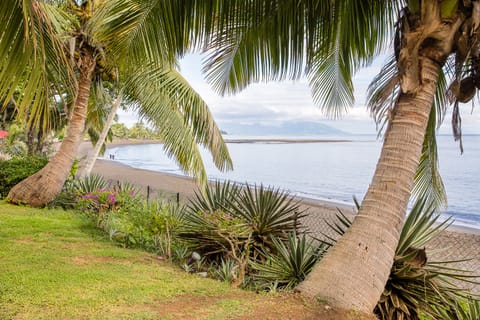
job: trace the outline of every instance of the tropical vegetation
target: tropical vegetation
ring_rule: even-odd
[[[310,1],[292,2],[270,1],[235,2],[219,14],[219,23],[207,50],[205,72],[212,85],[221,92],[234,93],[257,81],[297,78],[305,73],[315,102],[329,114],[339,117],[353,102],[352,76],[393,42],[394,53],[381,78],[382,91],[373,90],[370,107],[379,124],[386,123],[383,148],[371,183],[359,210],[358,217],[341,240],[327,254],[298,288],[304,294],[325,299],[337,307],[369,313],[373,311],[388,280],[412,191],[417,198],[427,191],[437,207],[444,204],[444,194],[431,186],[442,187],[436,168],[435,130],[437,121],[441,123],[447,103],[453,103],[454,134],[456,139],[460,139],[459,103],[470,101],[476,92],[479,13],[479,1],[412,1]]]
[[[22,157],[16,157],[6,160],[0,160],[0,199],[4,198],[9,193],[10,189],[14,186],[19,182],[35,173],[44,167],[49,160],[44,156],[24,156]]]
[[[337,236],[318,235],[311,234],[306,226],[300,225],[304,214],[299,212],[298,202],[293,202],[288,194],[279,190],[270,190],[260,186],[255,190],[229,182],[222,184],[218,182],[209,186],[205,193],[198,193],[190,200],[187,207],[163,200],[147,202],[134,186],[122,183],[108,184],[99,176],[92,176],[79,180],[72,180],[70,188],[65,188],[64,192],[73,194],[73,201],[67,203],[90,219],[94,225],[107,233],[110,239],[125,247],[139,247],[156,254],[179,265],[184,271],[212,277],[249,290],[275,292],[293,289],[307,277],[317,262],[322,260],[338,239],[352,224],[351,218],[339,212],[336,221],[324,221]],[[459,269],[452,266],[457,262],[438,258],[432,261],[429,243],[450,225],[450,220],[438,223],[439,215],[427,198],[417,201],[410,211],[404,224],[387,284],[375,308],[376,315],[383,320],[406,319],[454,319],[464,312],[471,313],[475,311],[476,300],[467,289],[462,289],[466,283],[477,283],[476,276],[467,270]],[[275,210],[262,210],[266,208],[275,208]],[[66,197],[60,197],[58,204]]]
[[[175,69],[178,57],[188,50],[190,42],[189,28],[177,30],[176,25],[195,25],[195,21],[187,22],[189,8],[177,8],[174,3],[139,4],[134,1],[98,1],[94,0],[76,1],[33,1],[21,2],[12,0],[1,3],[1,17],[7,27],[0,38],[2,76],[0,80],[0,95],[7,101],[16,91],[21,93],[16,103],[19,118],[26,118],[30,125],[46,130],[51,126],[49,115],[55,111],[51,102],[62,101],[61,110],[68,119],[67,132],[57,153],[43,169],[11,189],[8,197],[11,202],[42,206],[53,200],[62,188],[75,157],[78,145],[87,127],[92,128],[91,123],[85,122],[95,114],[101,114],[102,106],[108,104],[110,96],[122,94],[123,99],[159,130],[167,153],[174,157],[184,170],[197,176],[204,183],[206,177],[198,145],[202,145],[211,151],[215,163],[221,170],[231,168],[231,161],[220,133],[205,103]]]
[[[478,87],[478,29],[480,25],[480,2],[471,0],[397,1],[232,1],[218,0],[179,5],[174,1],[161,2],[150,6],[139,0],[149,12],[161,12],[153,20],[160,18],[160,28],[142,38],[142,46],[123,47],[129,30],[135,20],[138,7],[131,7],[133,1],[111,2],[107,5],[89,6],[95,2],[82,2],[84,15],[78,20],[89,36],[85,41],[76,41],[78,56],[73,55],[77,70],[82,71],[86,77],[79,77],[79,94],[66,95],[78,99],[74,106],[84,112],[92,75],[99,59],[105,56],[122,63],[132,58],[171,67],[176,56],[189,48],[206,48],[205,67],[207,78],[220,93],[233,93],[245,88],[250,82],[294,78],[307,74],[314,100],[329,114],[339,117],[353,102],[352,74],[367,64],[393,40],[394,54],[378,80],[381,90],[372,89],[371,110],[380,124],[386,123],[382,152],[372,181],[354,222],[345,235],[324,257],[298,289],[307,295],[321,297],[337,307],[369,313],[373,311],[384,290],[390,274],[412,190],[419,196],[426,191],[437,205],[445,198],[431,186],[442,187],[436,171],[435,124],[441,122],[447,102],[453,103],[454,137],[461,138],[459,103],[471,101]],[[17,104],[27,106],[33,96],[37,97],[37,84],[52,74],[63,79],[64,90],[72,89],[70,70],[55,69],[59,64],[31,64],[31,58],[39,47],[47,53],[66,52],[48,32],[64,25],[59,14],[51,24],[42,24],[42,13],[54,11],[53,6],[41,6],[37,1],[27,2],[22,13],[15,0],[1,2],[2,21],[8,21],[1,39],[2,75],[0,79],[0,96],[10,97],[18,85],[23,84],[22,91],[28,93]],[[106,17],[110,20],[98,30],[89,27]],[[24,35],[45,41],[24,42]],[[142,94],[152,93],[153,88],[142,87]],[[23,76],[24,66],[31,66],[32,71]],[[35,115],[46,108],[32,108]],[[199,124],[197,132],[204,132],[204,127]],[[153,49],[145,55],[142,48]],[[186,122],[196,124],[190,116]],[[30,23],[20,23],[26,17]],[[53,56],[36,54],[40,58]],[[120,37],[112,31],[123,32]],[[43,98],[55,95],[44,93]],[[154,46],[160,42],[166,46]],[[24,50],[17,49],[24,44]],[[144,68],[141,77],[145,79]],[[64,60],[68,64],[68,54]]]

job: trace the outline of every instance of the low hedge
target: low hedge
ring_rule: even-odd
[[[14,158],[7,160],[0,160],[0,198],[6,197],[11,188],[19,182],[27,177],[32,175],[38,171],[42,168],[48,163],[48,159],[43,156],[27,156],[29,157]]]

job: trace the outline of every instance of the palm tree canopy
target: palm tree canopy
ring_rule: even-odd
[[[230,169],[232,164],[221,134],[204,101],[175,70],[178,60],[192,45],[192,35],[199,33],[201,21],[190,15],[191,9],[188,5],[180,5],[175,1],[163,1],[155,2],[138,0],[116,1],[89,0],[85,1],[24,1],[25,5],[16,0],[2,2],[2,21],[7,21],[7,27],[0,39],[1,74],[0,79],[0,97],[9,97],[15,90],[26,93],[18,103],[19,113],[29,112],[30,118],[39,121],[40,117],[35,115],[49,112],[52,99],[65,98],[64,111],[67,115],[76,90],[76,79],[74,71],[82,54],[82,47],[90,47],[96,60],[90,105],[103,104],[104,80],[117,86],[132,86],[125,92],[143,117],[157,127],[164,136],[166,153],[175,158],[183,170],[196,176],[202,181],[206,182],[206,175],[197,144],[203,145],[211,152],[215,163],[220,170]],[[20,31],[16,29],[19,25],[23,27]],[[20,69],[19,64],[28,67]]]
[[[333,116],[340,116],[353,102],[353,87],[351,79],[355,71],[371,62],[376,55],[387,46],[392,33],[395,17],[399,3],[392,1],[220,1],[219,20],[213,28],[215,32],[206,51],[205,68],[207,78],[220,93],[233,93],[244,88],[251,82],[287,79],[295,79],[304,74],[308,77],[314,100],[324,111]],[[369,35],[369,39],[365,42],[365,35]]]

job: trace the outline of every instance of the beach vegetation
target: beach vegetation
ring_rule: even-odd
[[[177,248],[183,246],[178,239],[177,233],[182,225],[184,212],[183,207],[174,203],[168,203],[161,200],[147,202],[145,197],[135,185],[127,182],[107,182],[101,175],[92,175],[82,178],[69,180],[55,201],[51,203],[51,207],[58,207],[74,209],[90,219],[97,227],[107,233],[111,239],[125,247],[140,247],[150,252],[154,252],[167,259],[171,258]]]
[[[356,71],[369,64],[381,51],[393,50],[383,88],[369,103],[373,115],[384,137],[382,151],[373,177],[359,211],[359,216],[345,235],[345,240],[338,243],[297,289],[310,297],[321,296],[337,307],[372,313],[388,279],[409,201],[422,196],[421,192],[429,192],[438,207],[445,205],[445,197],[439,180],[434,136],[448,106],[453,103],[453,129],[455,140],[461,137],[459,103],[471,101],[476,91],[478,48],[477,33],[480,19],[477,1],[359,1],[307,2],[256,1],[252,3],[234,2],[231,7],[238,5],[239,10],[226,10],[219,13],[219,27],[208,46],[205,67],[208,81],[221,93],[235,93],[258,81],[296,79],[302,75],[307,77],[315,104],[332,116],[341,116],[354,102],[352,78]],[[435,109],[435,126],[428,125]]]
[[[188,242],[192,249],[206,257],[208,261],[221,267],[222,258],[225,264],[227,260],[235,262],[237,270],[231,274],[234,285],[241,285],[252,270],[251,262],[263,263],[265,259],[264,252],[273,252],[277,249],[275,239],[287,240],[289,232],[300,232],[300,224],[299,219],[303,217],[299,204],[286,193],[278,189],[271,190],[263,186],[243,186],[230,182],[221,183],[217,182],[208,186],[204,193],[198,192],[188,205],[185,216],[185,223],[179,237]]]
[[[194,198],[190,200],[185,218],[187,222],[186,232],[181,235],[189,240],[198,249],[208,255],[218,253],[218,243],[228,244],[217,235],[218,228],[223,228],[223,224],[244,226],[251,231],[245,232],[246,238],[251,237],[248,245],[251,246],[253,259],[261,259],[261,251],[271,251],[274,247],[272,238],[287,239],[289,232],[297,232],[301,229],[300,220],[304,215],[297,201],[290,197],[288,193],[278,189],[270,189],[262,185],[253,187],[247,185],[243,186],[232,182],[221,183],[217,181],[206,188],[205,193],[197,192]],[[210,241],[214,243],[212,248]]]
[[[259,192],[255,193],[240,185],[230,182],[223,184],[216,182],[203,195],[198,193],[187,208],[159,201],[148,204],[143,196],[133,193],[131,186],[123,187],[124,195],[120,186],[83,192],[77,203],[77,209],[90,219],[96,226],[108,234],[110,239],[127,248],[143,248],[177,264],[184,272],[201,274],[255,291],[290,291],[305,279],[314,267],[335,244],[337,237],[327,236],[326,240],[313,239],[306,229],[298,228],[298,215],[295,224],[287,224],[285,233],[278,228],[275,235],[264,233],[261,243],[256,243],[255,237],[258,231],[244,213],[235,213],[236,202],[245,198],[239,196],[244,192],[254,199],[268,202],[290,204],[287,194],[276,190],[266,190],[276,195],[276,202]],[[402,231],[388,282],[374,311],[381,320],[406,319],[439,319],[468,318],[468,314],[475,312],[476,300],[462,284],[476,283],[476,275],[453,266],[460,261],[446,261],[441,259],[441,252],[434,252],[427,249],[430,242],[450,225],[450,220],[439,222],[439,216],[429,197],[416,202],[408,214]],[[342,237],[352,224],[351,218],[340,212],[335,222],[326,222],[338,236]],[[286,210],[288,216],[293,212],[298,214],[298,208],[292,211]],[[431,259],[430,254],[435,254],[436,260]],[[291,208],[287,205],[274,207]]]
[[[323,256],[327,251],[330,246],[328,243],[316,241],[305,234],[298,235],[294,233],[289,233],[287,240],[282,240],[273,238],[275,249],[271,252],[266,252],[262,253],[266,259],[260,263],[253,261],[251,266],[255,271],[252,277],[255,278],[256,286],[264,289],[271,290],[271,288],[287,290],[292,290],[310,273],[314,266]]]
[[[426,147],[428,125],[433,109],[440,106],[437,120],[441,121],[445,104],[437,104],[436,93],[444,94],[442,101],[453,102],[453,130],[455,139],[461,139],[459,103],[472,101],[478,86],[478,32],[480,17],[479,2],[454,0],[414,1],[335,1],[331,2],[259,1],[219,1],[194,2],[196,7],[165,1],[146,7],[152,15],[135,15],[137,7],[128,1],[95,2],[86,0],[77,8],[81,15],[75,22],[83,28],[72,34],[82,36],[72,45],[77,54],[70,60],[54,32],[73,24],[58,24],[67,18],[51,5],[37,6],[37,2],[24,1],[21,8],[15,0],[2,1],[1,20],[8,22],[0,41],[1,55],[0,96],[10,97],[12,89],[23,84],[23,97],[18,106],[29,106],[36,97],[51,98],[52,94],[44,93],[56,86],[36,85],[51,75],[63,76],[63,87],[82,89],[68,96],[77,98],[67,136],[58,155],[64,155],[68,169],[77,138],[84,128],[83,119],[96,65],[108,76],[113,69],[104,56],[113,52],[123,67],[134,65],[142,82],[136,92],[141,96],[157,90],[147,85],[159,80],[138,66],[138,62],[162,57],[161,65],[173,66],[173,58],[186,52],[192,33],[206,44],[205,71],[210,82],[220,93],[235,93],[253,82],[272,80],[295,79],[306,73],[316,103],[332,116],[340,116],[353,102],[352,75],[390,45],[389,37],[394,36],[393,68],[379,104],[373,104],[372,113],[388,123],[382,150],[374,175],[355,220],[344,236],[297,289],[306,295],[328,299],[335,307],[367,313],[372,313],[389,278],[414,183],[420,181],[416,173],[428,174],[435,171],[435,157],[425,157],[429,170],[419,165],[423,152],[435,152],[435,148]],[[38,181],[39,175],[32,177],[28,182],[38,187],[27,192],[27,181],[12,193],[11,201],[42,205],[49,201],[32,201],[32,195],[41,187],[54,185],[58,187],[44,196],[51,201],[65,181],[60,164],[52,160],[46,170],[59,170],[58,181]],[[64,65],[76,70],[78,86],[70,86],[72,73],[57,67]],[[201,165],[186,153],[180,159],[198,169]],[[59,51],[65,54],[56,63],[41,63]],[[95,31],[93,21],[103,28],[83,39],[83,32]],[[190,117],[179,117],[177,123],[197,123]],[[142,34],[139,46],[121,46],[135,41],[138,34]],[[31,113],[38,114],[40,102],[34,101]],[[183,141],[177,131],[166,126],[170,133]],[[132,23],[142,16],[140,30]],[[194,132],[205,132],[204,121]],[[157,33],[143,33],[142,25]],[[441,79],[445,76],[451,83],[450,87]],[[48,17],[52,24],[41,24]],[[33,41],[43,34],[43,41]],[[201,26],[201,31],[191,26]],[[24,41],[27,35],[32,41]],[[160,43],[166,46],[153,46]]]
[[[231,168],[231,161],[219,129],[214,122],[206,104],[176,69],[178,59],[191,48],[191,36],[198,30],[193,8],[168,2],[161,2],[151,6],[138,6],[135,2],[86,0],[82,1],[27,1],[20,4],[15,0],[2,2],[1,18],[8,27],[0,38],[1,58],[0,96],[10,99],[15,90],[21,93],[17,101],[18,119],[28,119],[28,124],[43,130],[49,130],[52,126],[50,114],[55,111],[49,106],[58,100],[61,104],[61,112],[67,115],[68,122],[65,136],[56,154],[40,172],[24,180],[10,190],[8,198],[12,203],[23,203],[35,206],[44,206],[54,199],[62,189],[91,115],[103,113],[99,109],[109,104],[108,93],[112,96],[122,95],[122,99],[138,112],[142,118],[156,128],[161,136],[166,153],[175,159],[184,171],[197,177],[202,183],[207,180],[199,148],[200,144],[210,151],[218,168],[224,170]]]

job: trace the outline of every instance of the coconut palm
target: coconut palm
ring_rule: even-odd
[[[396,33],[396,60],[393,77],[397,77],[398,93],[388,114],[388,129],[385,133],[383,149],[371,184],[352,227],[298,288],[306,294],[321,297],[337,307],[371,312],[379,299],[389,275],[408,202],[422,154],[427,128],[441,71],[450,56],[455,56],[455,77],[449,91],[452,101],[466,102],[470,99],[477,86],[478,51],[477,30],[480,23],[479,2],[467,0],[398,1],[362,0],[335,0],[329,1],[227,0],[188,2],[162,1],[153,3],[139,0],[133,6],[131,1],[109,1],[102,10],[109,17],[93,14],[109,23],[103,32],[95,33],[92,44],[108,44],[109,51],[102,52],[116,54],[119,64],[126,66],[125,61],[163,58],[171,63],[175,55],[183,53],[190,36],[208,44],[205,70],[210,81],[219,92],[232,93],[242,89],[252,82],[290,78],[294,79],[305,73],[310,83],[314,100],[332,116],[340,116],[353,101],[351,76],[360,68],[370,63]],[[48,48],[49,53],[58,51],[55,41],[49,41],[50,25],[42,23],[41,6],[35,1],[26,1],[25,14],[17,14],[8,6],[17,4],[14,0],[2,1],[1,9],[9,12],[2,21],[8,21],[0,40],[8,37],[17,39],[25,34],[44,35],[45,41],[29,41],[26,53],[36,52],[35,47]],[[143,19],[145,27],[154,17],[162,19],[150,33],[132,32],[132,23],[145,16],[137,15],[139,8],[156,13]],[[12,70],[11,74],[25,77],[13,63],[2,65],[0,80],[0,96],[10,96],[4,93],[12,89],[10,75],[6,77],[4,70]],[[83,60],[96,64],[87,46],[78,67],[90,72]],[[10,62],[8,52],[17,46],[2,44],[0,55],[3,63]],[[140,34],[142,46],[133,46],[135,38],[124,35]],[[30,23],[21,24],[23,18],[31,16]],[[53,70],[60,76],[68,77],[68,73]],[[455,124],[455,134],[459,137],[459,127]],[[52,69],[59,65],[42,64]],[[143,55],[145,48],[151,49],[147,55]],[[459,118],[457,105],[454,118]],[[11,26],[26,28],[11,30]],[[38,91],[27,91],[32,96]],[[107,41],[112,34],[118,36]],[[35,69],[37,65],[25,63]]]
[[[426,133],[442,70],[450,57],[455,56],[455,75],[449,90],[451,99],[455,102],[454,117],[458,117],[458,102],[470,101],[478,86],[479,44],[477,33],[480,22],[480,2],[451,0],[435,1],[357,1],[271,1],[224,1],[223,19],[219,19],[216,36],[210,43],[205,70],[210,81],[217,90],[226,93],[239,91],[252,82],[299,77],[304,71],[309,81],[314,100],[326,111],[335,116],[340,115],[353,101],[351,78],[355,71],[369,63],[395,34],[395,49],[396,57],[393,76],[398,80],[390,85],[398,91],[388,111],[388,127],[385,133],[383,147],[374,176],[352,227],[298,288],[304,294],[321,297],[337,307],[372,312],[383,291],[389,275],[417,171],[423,174],[435,169],[435,151]],[[455,124],[455,134],[459,137],[458,120]],[[426,182],[417,176],[417,181],[424,186]],[[422,153],[425,159],[419,168]]]
[[[7,196],[11,202],[42,206],[51,201],[59,193],[71,166],[85,129],[85,122],[89,103],[101,98],[105,90],[103,82],[122,84],[129,90],[124,90],[129,100],[146,120],[159,129],[163,137],[165,150],[170,156],[174,156],[184,170],[195,175],[204,182],[206,177],[198,146],[203,145],[211,151],[215,164],[222,170],[232,166],[220,133],[205,103],[175,71],[177,60],[188,48],[196,25],[200,25],[199,19],[192,15],[189,6],[179,6],[175,1],[152,3],[148,1],[110,1],[92,0],[70,1],[24,1],[10,0],[1,2],[1,19],[6,22],[6,30],[0,37],[1,74],[0,79],[0,96],[10,97],[16,89],[23,93],[22,98],[18,103],[20,115],[27,110],[33,122],[39,119],[38,115],[43,114],[52,100],[64,99],[66,112],[69,117],[67,134],[55,156],[44,169],[15,186]]]

